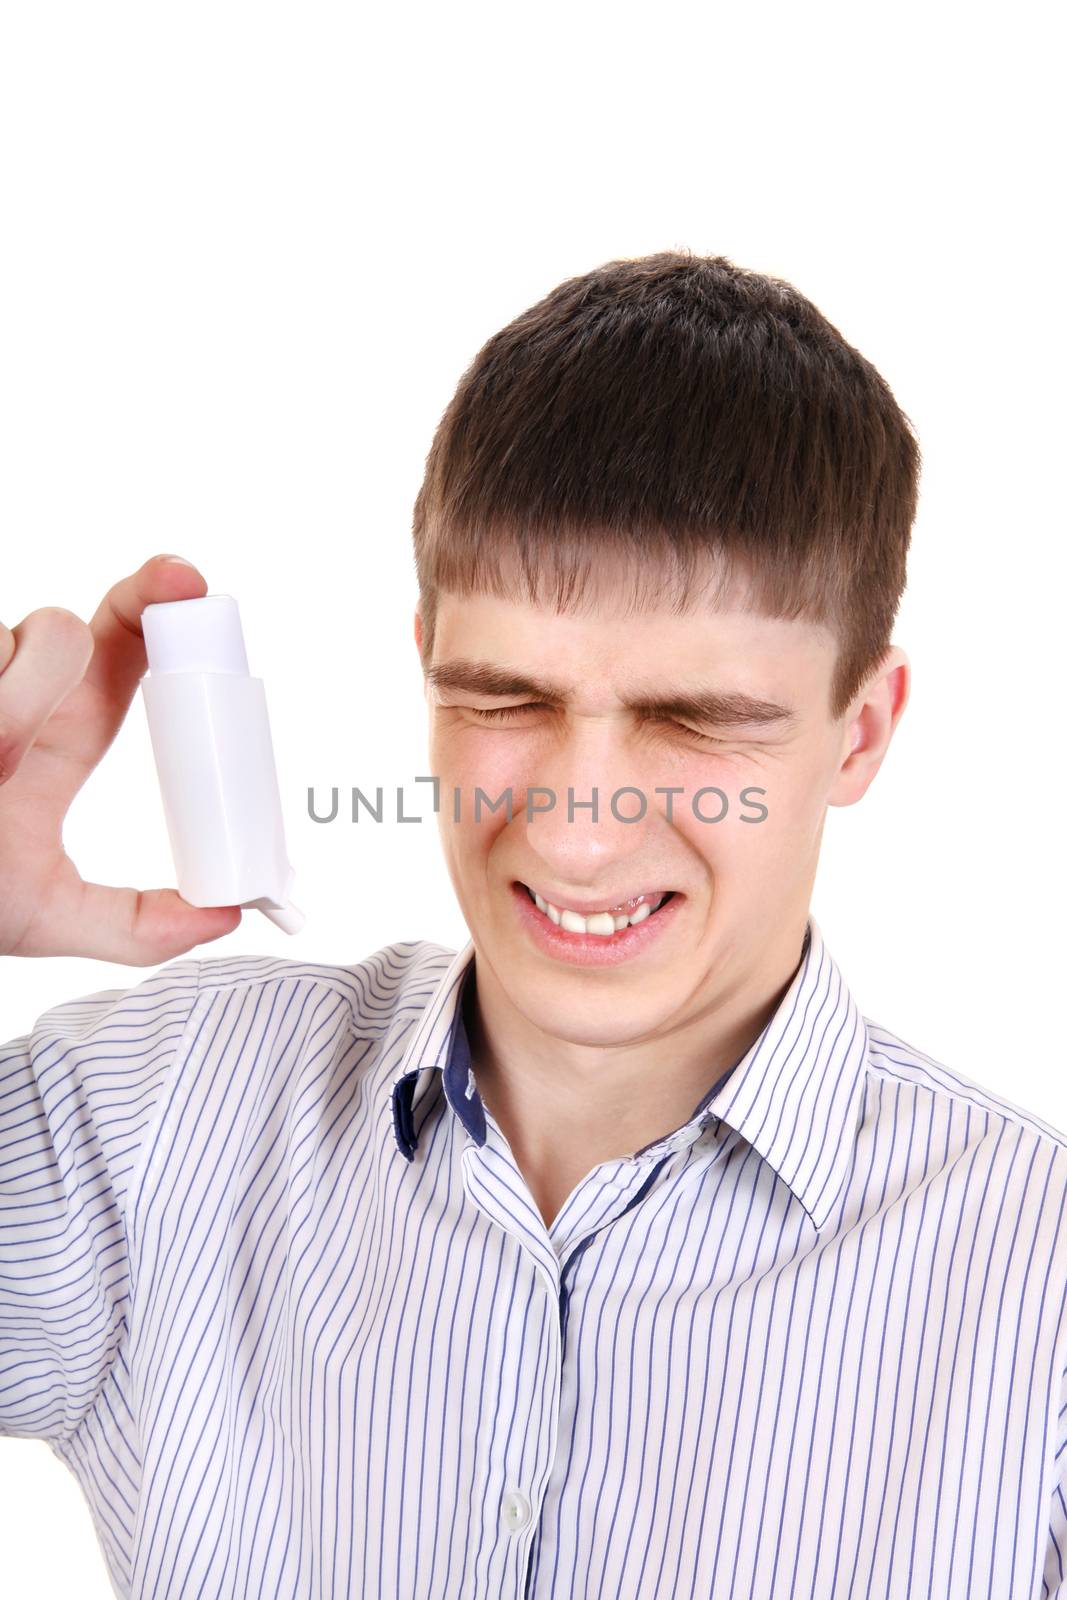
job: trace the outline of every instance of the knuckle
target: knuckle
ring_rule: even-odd
[[[82,618],[68,609],[57,606],[45,606],[32,611],[26,619],[27,623],[33,621],[35,626],[47,631],[50,639],[59,642],[84,645],[91,649],[93,640],[92,631]]]
[[[58,674],[71,687],[83,676],[94,653],[95,643],[92,629],[75,613],[59,606],[46,606],[31,612],[22,626],[26,629],[25,641],[28,647],[41,654],[42,663],[47,662],[50,672]]]

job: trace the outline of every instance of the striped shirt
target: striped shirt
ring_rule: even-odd
[[[477,1093],[459,999],[475,958],[426,941],[393,944],[348,967],[256,956],[174,960],[138,984],[57,1005],[0,1052],[0,1433],[45,1439],[83,1487],[116,1595],[146,1600],[356,1597],[457,1600],[860,1600],[1015,1600],[1067,1594],[1067,1137],[862,1017],[812,919],[795,977],[762,1033],[673,1134],[589,1170],[547,1229],[507,1142]]]

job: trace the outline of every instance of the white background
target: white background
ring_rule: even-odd
[[[427,769],[426,716],[410,623],[415,597],[409,518],[433,429],[461,371],[487,336],[561,280],[615,257],[684,245],[791,279],[880,369],[919,433],[926,471],[898,639],[913,661],[914,694],[883,771],[860,806],[830,813],[813,909],[863,1011],[954,1069],[1066,1128],[1067,1094],[1060,1018],[1064,860],[1061,842],[1064,347],[1059,205],[1063,156],[1051,7],[801,6],[444,5],[428,11],[316,4],[37,4],[7,8],[0,26],[0,530],[0,615],[9,626],[44,603],[90,615],[109,585],[157,551],[182,553],[241,605],[252,670],[265,679],[305,932],[289,939],[254,914],[200,956],[255,951],[349,963],[396,939],[465,940],[433,827],[310,822],[306,788],[405,783]],[[0,1589],[21,1599],[112,1594],[77,1483],[41,1442],[0,1440]],[[147,888],[174,881],[140,699],[68,819],[67,845],[84,875]],[[22,1034],[51,1003],[142,979],[146,971],[77,959],[0,962],[0,1039]]]

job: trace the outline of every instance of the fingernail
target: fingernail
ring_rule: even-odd
[[[172,554],[161,554],[158,558],[166,561],[181,564],[192,568],[193,564],[180,556]]]

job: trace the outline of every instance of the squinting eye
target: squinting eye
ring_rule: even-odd
[[[516,706],[489,708],[466,707],[473,715],[488,722],[501,722],[513,720],[525,712],[546,709],[537,703],[523,703]],[[708,747],[713,746],[720,746],[729,742],[718,737],[702,733],[673,719],[665,718],[652,721],[652,725],[684,734],[688,738]]]
[[[495,708],[484,708],[470,707],[466,708],[476,716],[491,721],[506,721],[525,711],[541,709],[536,703],[526,703],[515,706]]]
[[[685,724],[671,719],[664,719],[659,725],[672,729],[705,746],[721,746],[727,744],[729,741],[699,732]]]

